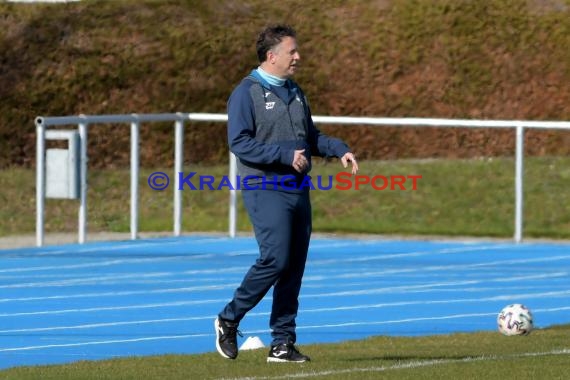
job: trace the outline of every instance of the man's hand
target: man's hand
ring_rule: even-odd
[[[353,175],[355,175],[359,169],[358,166],[357,162],[352,152],[347,152],[342,158],[341,156],[341,161],[344,168],[347,168],[348,164],[348,162],[351,162],[352,166],[352,170],[351,171]]]
[[[295,170],[300,173],[304,173],[307,170],[309,163],[307,159],[304,154],[305,149],[301,149],[303,150],[295,150],[292,165]]]

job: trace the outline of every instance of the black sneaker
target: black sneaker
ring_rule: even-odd
[[[292,342],[287,344],[281,344],[271,347],[267,358],[267,362],[292,362],[299,363],[311,361],[309,357],[299,352]]]
[[[237,328],[238,327],[238,323],[227,321],[217,317],[214,324],[216,333],[216,347],[219,354],[225,358],[230,359],[235,359],[238,355],[237,334],[241,335]]]

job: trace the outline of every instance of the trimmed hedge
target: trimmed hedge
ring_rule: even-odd
[[[0,150],[0,168],[16,166],[33,167],[35,162],[35,117],[86,114],[189,112],[223,113],[229,92],[257,63],[254,44],[257,32],[269,22],[288,22],[297,28],[303,67],[296,78],[309,96],[314,115],[559,120],[570,120],[570,2],[559,0],[513,0],[299,1],[278,2],[221,0],[217,1],[86,1],[61,4],[0,4]],[[512,155],[514,148],[513,131],[419,128],[321,126],[324,131],[346,139],[362,159],[425,157],[469,157],[487,155]],[[129,127],[94,125],[90,127],[90,165],[97,167],[120,167],[128,165]],[[227,161],[225,125],[204,123],[186,126],[185,157],[188,162],[215,163]],[[144,125],[141,138],[141,162],[142,166],[171,165],[173,158],[173,129],[171,125]],[[527,132],[526,153],[533,155],[570,154],[570,132]]]

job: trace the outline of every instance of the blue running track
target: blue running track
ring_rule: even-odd
[[[215,351],[213,321],[217,313],[231,297],[246,271],[257,257],[257,245],[253,238],[193,237],[188,237],[0,250],[0,369],[24,365],[48,364],[129,356],[174,353],[199,353]],[[377,335],[410,336],[496,330],[496,314],[508,303],[523,303],[533,310],[537,328],[570,322],[570,245],[563,243],[444,242],[313,238],[300,301],[300,313],[297,321],[299,344],[335,342]],[[266,345],[270,340],[268,327],[271,293],[239,325],[245,337],[258,335]]]

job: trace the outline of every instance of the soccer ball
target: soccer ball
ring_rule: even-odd
[[[502,309],[497,318],[498,329],[502,334],[507,336],[522,335],[528,335],[532,331],[534,326],[532,313],[528,308],[521,304],[511,304]]]

